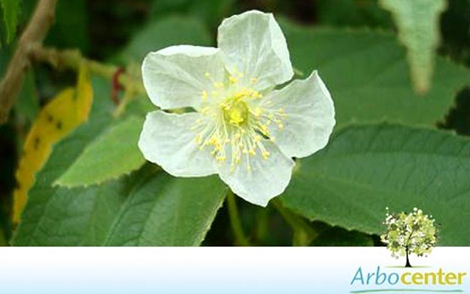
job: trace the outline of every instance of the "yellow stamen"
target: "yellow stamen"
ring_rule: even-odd
[[[205,91],[202,91],[201,97],[203,101],[207,100],[208,96],[208,95],[207,91],[203,90]]]
[[[201,151],[207,146],[215,161],[220,164],[228,161],[232,171],[241,163],[250,172],[251,166],[250,162],[254,157],[259,156],[265,160],[269,159],[270,154],[265,147],[266,140],[276,140],[270,133],[270,124],[275,123],[280,130],[284,128],[284,119],[286,115],[283,108],[275,110],[271,109],[272,101],[268,100],[260,104],[257,99],[267,99],[258,91],[250,86],[246,87],[233,89],[233,85],[238,83],[243,74],[234,70],[232,75],[228,77],[226,84],[214,81],[209,72],[203,74],[210,80],[214,88],[209,92],[205,90],[201,92],[201,98],[205,103],[203,108],[198,111],[209,119],[197,119],[191,128],[196,132],[195,139]],[[250,78],[253,85],[258,82],[258,78]]]
[[[238,79],[232,76],[229,77],[229,82],[232,84],[236,84],[238,81]]]

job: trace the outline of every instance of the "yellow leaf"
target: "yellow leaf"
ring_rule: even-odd
[[[78,80],[76,88],[67,88],[55,96],[42,110],[30,130],[26,138],[22,156],[16,174],[17,187],[14,192],[13,222],[18,224],[22,212],[27,200],[29,190],[35,182],[35,175],[41,168],[47,160],[52,151],[53,145],[88,119],[93,99],[93,92],[90,80],[85,66],[81,66],[79,73]]]

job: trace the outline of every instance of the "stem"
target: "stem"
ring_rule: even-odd
[[[29,57],[35,61],[47,62],[55,68],[58,69],[70,69],[78,71],[81,64],[84,62],[90,73],[99,75],[109,80],[112,80],[114,75],[119,69],[117,66],[105,64],[92,60],[88,59],[81,54],[79,50],[62,50],[60,51],[53,48],[45,48],[36,43],[30,49]],[[123,73],[119,75],[119,83],[128,91],[140,94],[146,94],[145,90],[140,79],[133,76],[127,73]]]
[[[23,83],[26,73],[30,66],[30,62],[28,56],[30,46],[35,43],[41,44],[43,41],[54,19],[55,9],[57,0],[40,0],[31,19],[19,40],[17,49],[10,62],[5,75],[0,85],[0,124],[6,122],[14,101]]]
[[[293,230],[294,235],[293,238],[293,246],[308,246],[318,235],[318,233],[303,219],[299,217],[283,206],[281,202],[277,199],[273,199],[272,202],[274,206],[285,220],[291,227]]]
[[[248,239],[245,237],[239,216],[235,197],[232,191],[229,191],[227,195],[227,199],[229,216],[232,229],[234,233],[235,237],[236,244],[240,246],[250,246]]]
[[[409,260],[409,248],[407,245],[405,249],[406,251],[406,263],[405,267],[412,267]]]
[[[407,240],[406,247],[405,245],[406,255],[406,263],[405,267],[411,267],[411,265],[409,259],[409,247],[412,236],[414,232],[414,230],[412,230]]]
[[[294,67],[293,69],[294,73],[294,75],[296,75],[298,77],[304,77],[305,75],[306,74],[302,71]]]
[[[263,243],[268,236],[269,232],[269,207],[265,207],[267,208],[262,208],[257,211],[256,220],[256,238],[259,242]]]

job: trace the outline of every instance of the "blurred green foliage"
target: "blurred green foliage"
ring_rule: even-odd
[[[52,45],[61,48],[76,48],[81,50],[85,54],[89,54],[90,42],[88,33],[90,30],[88,18],[87,1],[58,1],[56,11],[55,23],[49,32],[45,44],[48,45]]]
[[[140,64],[145,56],[148,52],[158,50],[173,45],[178,45],[184,42],[195,45],[204,46],[209,46],[213,45],[212,39],[206,27],[199,19],[177,16],[170,16],[147,23],[139,32],[134,35],[117,57],[117,61],[121,63],[126,64],[134,62]]]
[[[18,0],[0,0],[0,3],[2,8],[3,14],[3,18],[6,30],[6,35],[7,35],[6,39],[8,43],[11,43],[15,36],[16,31],[18,23],[18,18],[20,3]]]
[[[413,93],[405,59],[405,49],[399,45],[393,34],[395,27],[389,12],[380,8],[376,0],[100,0],[59,0],[55,22],[46,40],[45,45],[60,48],[79,48],[87,57],[128,67],[129,71],[138,72],[142,58],[147,52],[175,44],[212,45],[216,44],[216,28],[223,18],[252,8],[272,12],[282,21],[294,65],[306,74],[317,68],[336,99],[339,127],[359,122],[381,122],[385,117],[392,121],[434,127],[439,120],[441,127],[454,130],[461,134],[470,135],[470,91],[462,89],[470,80],[466,66],[470,66],[470,1],[449,0],[447,9],[440,20],[442,40],[437,61],[434,83],[427,96],[419,97]],[[222,199],[205,197],[209,210],[196,210],[189,220],[199,225],[194,233],[165,231],[167,235],[160,237],[146,227],[148,221],[155,221],[155,214],[164,212],[152,208],[163,202],[169,208],[182,204],[164,193],[153,199],[146,190],[132,198],[126,192],[135,185],[128,177],[106,184],[102,187],[77,191],[87,199],[77,204],[72,195],[62,188],[35,189],[33,195],[39,195],[48,189],[58,192],[45,195],[52,203],[48,208],[39,200],[32,202],[14,242],[21,245],[138,244],[174,244],[178,239],[182,245],[197,243],[208,228]],[[36,64],[28,74],[9,123],[0,127],[0,245],[5,245],[12,235],[9,219],[12,190],[15,186],[14,172],[24,136],[39,110],[58,90],[74,82],[74,72],[57,72],[43,64]],[[320,204],[314,202],[321,198],[286,202],[312,220],[311,227],[318,235],[310,245],[318,246],[341,245],[377,245],[381,210],[361,217],[359,209],[352,213],[355,204],[346,199],[342,202],[325,192],[326,200]],[[238,200],[242,225],[251,244],[260,245],[292,245],[293,230],[273,206],[263,209]],[[42,172],[42,185],[50,185],[53,179],[48,178],[65,157],[70,163],[86,145],[82,139],[90,141],[114,122],[111,115],[115,109],[109,97],[110,83],[94,82],[98,84],[96,109],[100,111],[101,118],[84,127],[59,145],[55,157]],[[203,245],[234,245],[227,208],[223,206],[218,212]],[[8,26],[0,26],[0,75],[2,76],[15,44],[6,42],[13,23],[11,19]],[[19,32],[31,16],[36,0],[21,0],[17,15]],[[144,230],[146,238],[140,239],[129,232],[118,235],[113,231],[125,232],[127,227]],[[368,217],[378,219],[372,228],[360,226],[355,220]],[[142,185],[154,185],[158,182],[173,183],[168,175],[160,175]],[[138,205],[140,200],[145,204],[141,210],[148,212],[147,218],[139,218],[139,212],[131,209]],[[446,244],[461,244],[469,241],[462,236]],[[314,209],[301,212],[305,202],[314,205]],[[36,218],[48,212],[45,223],[37,223]],[[167,186],[177,190],[186,187],[178,182]],[[437,141],[446,137],[434,132],[431,136]],[[64,147],[72,145],[78,148],[66,154]],[[139,173],[144,175],[153,169],[146,165]],[[127,216],[118,222],[115,214],[119,212]],[[159,225],[176,220],[169,215]],[[191,241],[179,239],[182,234],[191,235]],[[320,161],[329,155],[326,151],[315,160]],[[137,102],[129,105],[130,109],[140,109]],[[347,144],[341,142],[331,148],[342,148]],[[387,166],[376,166],[377,170],[386,172]],[[138,202],[124,203],[128,196]],[[446,217],[453,213],[438,209]],[[337,209],[325,210],[329,203]],[[378,147],[393,149],[393,144]],[[140,220],[138,224],[132,223],[129,218]],[[350,173],[354,179],[354,170],[351,166]],[[295,180],[293,190],[300,184]],[[100,200],[96,195],[106,195]],[[298,24],[311,26],[306,29]]]
[[[323,0],[316,1],[318,10],[318,21],[322,24],[338,27],[359,27],[382,28],[390,28],[394,26],[389,12],[384,10],[379,7],[377,1],[373,0],[337,0],[333,1]]]

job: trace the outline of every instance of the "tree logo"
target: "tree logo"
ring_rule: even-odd
[[[432,216],[424,215],[421,209],[414,208],[413,212],[407,214],[403,212],[396,214],[390,214],[387,209],[386,218],[384,224],[387,226],[386,233],[381,236],[381,240],[386,244],[388,249],[392,252],[392,256],[396,258],[406,256],[406,263],[405,267],[411,267],[409,256],[414,254],[420,257],[429,255],[436,245],[437,239],[437,231]]]

